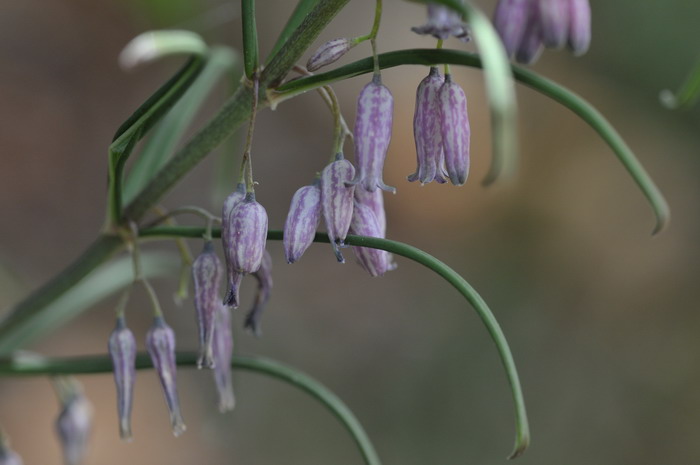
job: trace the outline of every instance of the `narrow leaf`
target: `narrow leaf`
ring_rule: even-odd
[[[242,16],[243,46],[244,65],[245,75],[251,80],[257,68],[259,60],[258,55],[259,54],[256,22],[255,13],[255,0],[241,0]]]
[[[295,8],[284,27],[270,53],[266,62],[277,53],[312,9],[313,9],[320,0],[299,0]]]

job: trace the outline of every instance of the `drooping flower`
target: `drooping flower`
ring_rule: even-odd
[[[380,75],[375,75],[372,81],[363,88],[358,98],[354,132],[355,153],[358,166],[358,171],[351,184],[359,184],[368,191],[374,191],[377,187],[395,194],[396,188],[384,184],[382,174],[384,163],[391,138],[393,117],[393,97],[389,89],[382,84]]]
[[[110,336],[108,346],[109,352],[112,360],[114,376],[117,393],[117,402],[119,421],[120,437],[125,440],[130,440],[132,435],[131,430],[131,415],[133,399],[133,393],[135,378],[135,361],[137,350],[135,338],[131,330],[127,327],[123,316],[118,316],[116,326]]]
[[[344,263],[344,259],[340,251],[348,232],[352,218],[354,185],[350,183],[355,174],[355,169],[349,161],[344,159],[342,154],[336,154],[336,160],[325,167],[320,177],[321,191],[321,205],[330,241],[339,262]]]
[[[415,173],[408,176],[408,180],[412,182],[418,180],[423,184],[428,183],[434,180],[440,183],[445,183],[444,159],[440,121],[441,107],[439,97],[439,92],[445,80],[436,67],[431,67],[428,76],[421,81],[416,92],[416,101],[413,124],[418,166]]]
[[[499,0],[495,10],[494,21],[495,28],[499,32],[508,56],[513,56],[520,46],[524,34],[531,17],[536,6],[533,0]]]
[[[380,276],[395,268],[389,253],[383,250],[357,246],[353,246],[353,250],[361,266],[373,277]],[[383,237],[377,218],[371,208],[356,201],[355,203],[351,226],[352,233],[358,235],[374,237]]]
[[[338,60],[341,57],[357,44],[355,40],[344,38],[338,38],[329,41],[320,46],[309,59],[306,66],[308,71],[315,71]]]
[[[377,190],[374,192],[369,192],[363,189],[355,189],[354,198],[356,203],[369,207],[375,215],[380,233],[377,237],[385,238],[387,221],[386,220],[386,214],[384,206],[383,191]]]
[[[231,326],[229,309],[223,304],[218,304],[215,315],[215,319],[213,345],[213,354],[215,363],[214,376],[219,396],[219,409],[222,413],[233,409],[235,405],[235,399],[233,389],[231,364],[233,353],[233,340]]]
[[[265,208],[256,201],[253,193],[249,192],[233,209],[228,217],[230,232],[229,238],[230,244],[229,257],[234,271],[245,274],[257,271],[261,264],[266,242],[268,219]]]
[[[451,79],[451,75],[445,75],[445,81],[439,92],[441,121],[440,121],[445,163],[448,176],[454,185],[463,185],[467,178],[469,170],[469,162],[470,126],[467,111],[467,100],[463,89]]]
[[[176,381],[175,344],[175,336],[174,332],[165,322],[161,316],[156,316],[151,327],[147,333],[146,344],[147,348],[155,369],[159,377],[165,396],[169,411],[172,430],[175,436],[181,435],[186,429],[181,413],[177,388]]]
[[[570,0],[538,0],[538,15],[540,20],[542,40],[545,46],[549,48],[562,48],[566,43],[569,32],[570,20]]]
[[[232,209],[245,198],[245,184],[239,183],[234,191],[225,200],[222,210],[222,229],[221,236],[226,266],[228,289],[223,303],[237,309],[239,298],[239,289],[243,274],[235,270],[231,256],[232,252],[233,231],[231,230],[229,218]]]
[[[272,260],[270,255],[266,249],[260,269],[254,275],[258,282],[258,287],[253,307],[246,316],[244,326],[245,328],[251,330],[256,336],[261,337],[261,329],[260,320],[263,312],[271,296],[273,283],[272,276]]]
[[[570,0],[570,19],[568,43],[569,47],[577,57],[586,53],[590,45],[591,37],[591,12],[589,0]]]
[[[321,191],[318,181],[311,185],[302,187],[296,191],[292,199],[288,214],[285,222],[283,244],[287,263],[294,263],[300,258],[313,241],[316,230],[320,219],[321,211]]]
[[[62,409],[56,421],[56,428],[62,447],[65,465],[78,465],[82,462],[87,450],[88,441],[92,427],[92,417],[93,409],[91,404],[84,395],[81,388],[76,381],[68,381],[71,385],[71,392],[67,393],[62,400]]]
[[[542,36],[542,27],[540,22],[536,19],[539,15],[539,12],[535,11],[532,13],[533,18],[527,25],[519,46],[515,53],[515,58],[517,62],[528,65],[534,63],[538,59],[544,48]]]
[[[215,252],[211,241],[207,241],[202,252],[196,259],[192,265],[192,273],[194,284],[194,302],[198,321],[200,353],[197,363],[199,369],[206,366],[211,369],[214,365],[212,350],[212,340],[214,325],[214,314],[219,304],[219,286],[222,270],[221,262]]]
[[[459,13],[446,6],[432,3],[427,4],[428,14],[428,21],[425,25],[411,28],[412,31],[422,35],[431,35],[436,38],[442,40],[446,39],[450,36],[454,36],[464,42],[468,42],[470,38],[466,24],[462,21]]]

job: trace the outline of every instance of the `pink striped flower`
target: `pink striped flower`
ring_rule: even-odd
[[[334,251],[339,262],[344,263],[344,259],[340,250],[343,245],[349,229],[353,210],[353,195],[356,187],[350,182],[354,178],[355,170],[352,164],[343,158],[342,154],[338,154],[335,161],[325,167],[320,177],[321,193],[321,204],[329,238]]]
[[[439,92],[441,122],[440,123],[445,163],[449,178],[454,185],[463,185],[466,181],[469,171],[469,158],[470,128],[467,110],[467,100],[463,89],[451,79],[451,75],[445,75],[445,81]]]
[[[283,244],[287,263],[293,263],[300,259],[300,258],[313,241],[320,218],[321,214],[321,190],[317,181],[312,185],[304,186],[297,190],[292,198],[291,203],[284,227],[284,231]]]
[[[202,252],[195,260],[192,266],[192,273],[194,284],[194,302],[197,316],[200,351],[197,363],[198,368],[206,367],[212,368],[214,364],[212,348],[214,321],[214,314],[219,304],[219,287],[222,271],[221,263],[215,252],[211,242],[207,241]]]

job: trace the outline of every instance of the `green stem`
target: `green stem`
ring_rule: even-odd
[[[364,429],[352,412],[333,392],[311,377],[285,364],[264,357],[254,357],[234,356],[232,363],[233,369],[249,371],[266,375],[288,383],[300,389],[322,403],[343,425],[350,434],[361,452],[366,465],[380,465],[380,460]],[[81,374],[111,373],[113,368],[111,359],[106,355],[62,358],[18,357],[0,360],[0,376],[19,376]],[[180,366],[196,366],[198,356],[194,353],[182,352],[176,354],[176,363]],[[138,353],[136,360],[136,369],[152,369],[152,362],[147,353]]]
[[[455,271],[443,262],[423,251],[407,244],[386,239],[352,235],[348,235],[345,242],[349,245],[379,249],[408,258],[429,268],[450,283],[473,307],[484,324],[495,344],[505,370],[510,386],[515,409],[516,423],[516,435],[515,446],[510,458],[520,456],[529,445],[530,437],[528,420],[521,385],[513,357],[504,334],[491,310],[483,299],[471,285]],[[160,227],[140,231],[140,237],[198,237],[202,233],[201,228],[185,227]],[[282,231],[269,230],[267,240],[283,240]],[[327,235],[322,233],[317,233],[314,242],[330,243]],[[213,230],[213,236],[220,237],[220,230]]]
[[[252,79],[258,67],[259,57],[257,31],[255,13],[255,0],[241,0],[242,20],[243,44],[245,76]]]

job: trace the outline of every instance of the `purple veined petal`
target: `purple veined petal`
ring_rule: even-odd
[[[354,196],[356,204],[360,204],[369,207],[375,215],[379,229],[379,234],[377,237],[385,238],[386,230],[386,215],[384,205],[383,191],[379,190],[379,189],[374,192],[369,192],[363,189],[356,189]]]
[[[306,251],[313,241],[317,227],[319,223],[321,214],[321,190],[318,182],[312,185],[304,186],[297,190],[293,196],[285,224],[284,229],[283,244],[287,263],[293,263],[300,259],[304,252]]]
[[[207,241],[202,252],[195,260],[192,266],[192,273],[194,284],[194,301],[197,317],[200,352],[197,364],[198,368],[206,367],[213,368],[214,364],[212,349],[212,340],[214,324],[214,314],[219,304],[219,287],[222,271],[222,266],[211,241]]]
[[[378,188],[394,193],[396,189],[385,184],[382,173],[387,151],[391,140],[393,117],[393,97],[388,88],[382,85],[380,76],[376,75],[371,82],[364,87],[358,98],[357,109],[354,130],[355,156],[358,167],[358,171],[351,184],[359,184],[368,191],[373,191]]]
[[[535,7],[534,0],[499,0],[494,15],[494,25],[502,40],[508,57],[512,57],[519,48],[523,39],[527,26],[530,22]]]
[[[464,22],[462,21],[459,13],[446,6],[430,3],[427,5],[428,15],[428,21],[425,25],[411,28],[412,31],[421,35],[431,35],[436,38],[444,40],[451,36],[455,37],[467,43],[470,39],[469,33]]]
[[[308,60],[306,67],[308,71],[315,71],[338,60],[340,58],[358,43],[353,40],[345,38],[338,38],[327,42],[320,46]]]
[[[535,19],[529,24],[519,48],[516,52],[515,57],[517,62],[528,65],[534,63],[539,57],[543,49],[542,34],[539,19]]]
[[[234,207],[229,216],[230,240],[231,253],[230,258],[233,270],[245,274],[255,272],[260,266],[266,242],[268,223],[268,218],[265,208],[256,201],[253,193],[247,193],[245,199]]]
[[[431,67],[428,76],[421,81],[416,92],[416,101],[413,124],[415,142],[417,157],[417,168],[415,173],[406,178],[411,182],[418,180],[423,184],[428,183],[441,176],[438,164],[443,150],[440,123],[440,110],[439,91],[445,81],[436,67]]]
[[[589,0],[570,0],[570,23],[568,43],[569,48],[573,51],[574,55],[579,56],[587,52],[590,45],[591,37],[591,12]]]
[[[235,309],[239,307],[239,293],[240,287],[244,274],[235,270],[231,261],[227,265],[227,275],[228,289],[226,295],[223,300],[223,304]]]
[[[71,395],[65,400],[61,411],[56,421],[56,428],[62,447],[65,465],[78,465],[82,463],[85,455],[92,426],[93,409],[91,404],[81,392],[77,391]]]
[[[258,280],[258,287],[253,306],[246,316],[244,326],[246,329],[250,330],[258,337],[262,336],[261,329],[261,325],[260,321],[264,310],[271,296],[273,284],[272,275],[272,260],[270,255],[266,249],[260,269],[253,275]]]
[[[233,340],[229,310],[224,304],[218,305],[215,315],[215,320],[213,346],[213,353],[215,362],[214,375],[215,381],[219,395],[219,409],[222,413],[233,409],[235,405],[235,398],[233,388],[231,363],[233,355]]]
[[[383,250],[357,246],[353,246],[353,250],[361,266],[373,277],[381,276],[387,272],[395,268],[389,253]],[[355,204],[351,227],[352,234],[374,237],[381,237],[381,232],[376,216],[370,207],[356,202]]]
[[[355,169],[349,161],[342,158],[342,154],[338,154],[335,161],[325,167],[320,177],[322,211],[325,221],[330,241],[339,262],[344,263],[344,259],[339,248],[344,246],[344,241],[347,235],[352,217],[353,205],[353,195],[356,187],[350,183],[355,174]]]
[[[181,413],[176,382],[175,337],[174,331],[165,322],[162,317],[156,316],[151,327],[147,333],[146,346],[155,369],[157,373],[163,389],[169,411],[173,434],[177,436],[181,435],[186,429]]]
[[[445,81],[439,93],[441,108],[441,125],[445,164],[449,178],[454,185],[463,185],[468,177],[470,161],[469,151],[470,139],[470,128],[467,110],[467,100],[463,89],[451,79],[451,75],[445,75]]]
[[[131,330],[126,325],[124,317],[119,316],[116,325],[110,336],[108,346],[113,366],[114,377],[117,393],[117,401],[120,435],[123,440],[131,440],[132,435],[131,428],[131,416],[135,378],[135,361],[137,350],[135,338]]]
[[[226,304],[234,307],[238,307],[238,287],[242,278],[235,270],[232,257],[233,249],[232,244],[233,238],[229,220],[230,214],[234,207],[245,198],[245,184],[239,183],[234,191],[225,199],[222,210],[222,219],[221,236],[224,255],[226,265],[228,288],[225,301]]]
[[[542,41],[546,47],[555,48],[562,48],[566,43],[569,33],[569,20],[571,15],[569,10],[570,0],[537,0],[538,6],[538,12],[540,20],[542,35]]]

